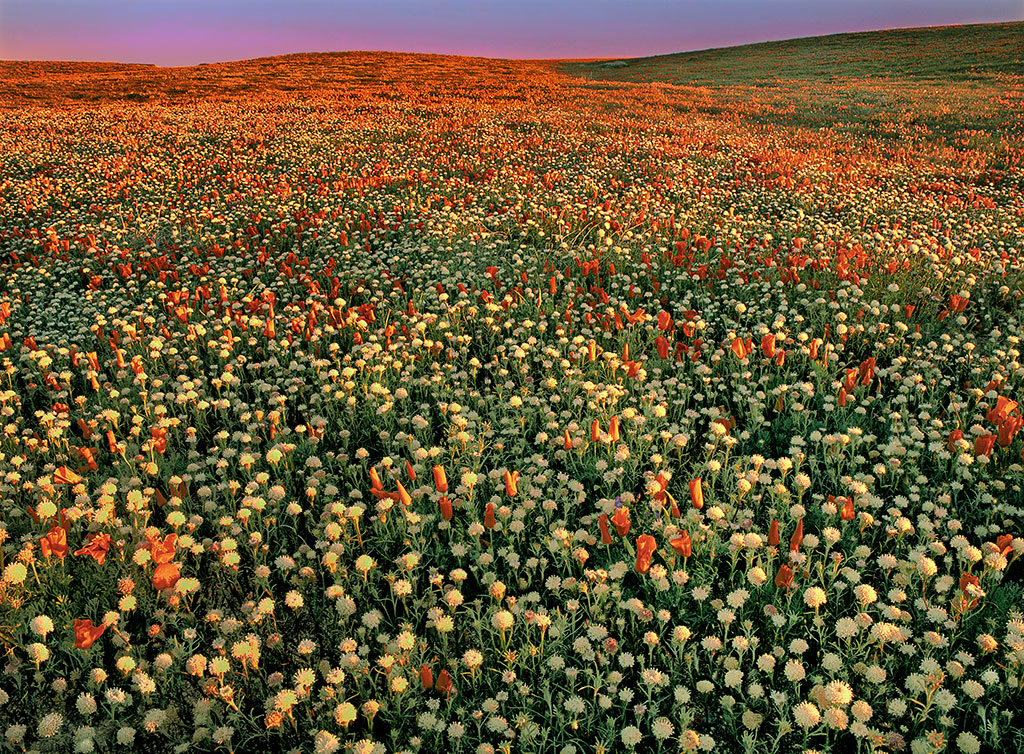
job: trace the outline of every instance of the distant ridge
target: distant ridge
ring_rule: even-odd
[[[568,74],[591,79],[700,85],[753,85],[778,79],[789,81],[828,81],[840,79],[877,78],[958,81],[991,79],[1003,75],[1024,76],[1024,21],[1017,22],[912,28],[846,33],[783,40],[646,57],[584,62],[562,62],[561,69]]]
[[[419,53],[354,51],[295,53],[228,62],[202,63],[194,66],[168,67],[137,63],[0,60],[0,109],[28,106],[87,106],[104,102],[171,103],[275,94],[283,96],[306,93],[327,94],[356,87],[386,87],[396,85],[481,86],[496,79],[510,83],[532,76],[608,82],[663,83],[699,87],[761,89],[783,84],[794,88],[832,84],[901,82],[901,87],[979,82],[990,88],[1024,89],[1024,21],[1017,22],[918,28],[835,34],[637,58],[519,60]]]

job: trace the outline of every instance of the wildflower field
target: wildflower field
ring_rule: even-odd
[[[304,55],[177,69],[99,64],[0,63],[0,388],[0,747],[37,752],[587,753],[596,752],[987,752],[1024,750],[1024,529],[1024,378],[1020,339],[1024,331],[1024,69],[1018,57],[1024,24],[965,29],[943,69],[805,76],[763,50],[742,76],[714,75],[715,55],[698,59],[702,79],[678,63],[508,61],[371,53]]]

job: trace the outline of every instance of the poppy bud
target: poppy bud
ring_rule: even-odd
[[[495,518],[495,508],[494,503],[489,502],[486,507],[485,514],[484,525],[489,529],[494,529],[496,523]]]
[[[519,475],[519,471],[511,472],[506,470],[504,477],[505,479],[505,486],[506,492],[509,497],[516,497],[519,488],[517,487]]]
[[[444,468],[438,464],[433,467],[433,476],[436,490],[444,495],[448,490],[448,484]]]
[[[442,518],[446,521],[450,521],[453,515],[452,505],[451,500],[446,496],[442,496],[439,501],[439,505]]]
[[[591,441],[595,443],[599,442],[601,435],[601,431],[599,421],[598,419],[594,419],[591,426]]]
[[[781,565],[775,578],[775,586],[780,589],[787,588],[791,585],[793,578],[793,573],[790,567],[786,565]]]
[[[399,480],[397,483],[399,499],[404,507],[409,507],[413,501],[409,493]]]
[[[598,519],[601,536],[602,545],[608,545],[612,544],[612,539],[608,527],[608,518],[607,514],[601,514]]]
[[[410,481],[416,481],[417,476],[410,462],[407,459],[406,464],[406,469],[407,475]]]
[[[377,470],[372,466],[369,471],[369,475],[373,489],[382,490],[383,486],[378,474]]]
[[[797,523],[795,531],[790,540],[790,551],[794,552],[798,550],[803,538],[803,524],[801,518]]]
[[[608,434],[613,442],[617,442],[620,440],[619,421],[617,416],[613,416],[610,421]]]
[[[446,694],[453,689],[453,684],[450,675],[446,669],[441,671],[435,684],[435,689],[441,693]]]
[[[434,685],[434,680],[432,671],[428,664],[424,663],[420,670],[420,677],[421,683],[424,689],[431,689]]]
[[[704,504],[701,478],[698,478],[689,482],[689,488],[691,499],[692,507],[699,510],[703,508]]]

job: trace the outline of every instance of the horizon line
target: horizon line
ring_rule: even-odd
[[[459,58],[508,62],[556,63],[561,62],[594,62],[624,60],[636,60],[756,46],[767,44],[863,34],[903,31],[1024,24],[1023,18],[1003,21],[900,27],[888,27],[832,32],[827,34],[769,39],[739,44],[663,52],[632,56],[599,56],[564,58],[554,57],[524,58],[399,50],[308,50],[218,61],[204,61],[187,65],[161,65],[157,63],[108,60],[13,58],[0,58],[0,63],[64,63],[118,65],[165,69],[177,69],[227,65],[254,61],[305,55],[382,54]]]

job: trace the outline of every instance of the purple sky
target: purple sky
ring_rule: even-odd
[[[0,59],[88,60],[190,65],[305,51],[384,50],[527,58],[612,57],[640,56],[837,32],[1024,19],[1024,0],[617,0],[285,0],[0,0]]]

